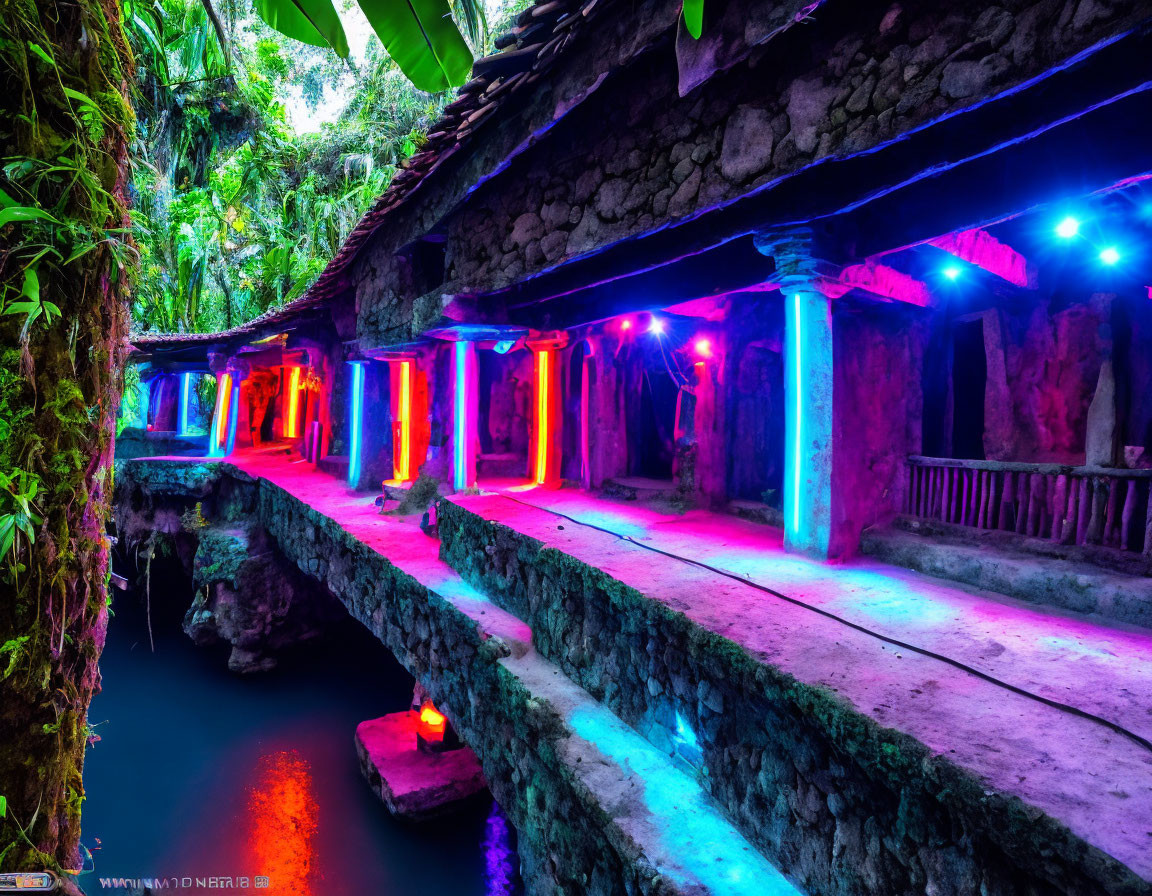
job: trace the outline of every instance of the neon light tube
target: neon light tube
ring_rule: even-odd
[[[549,350],[545,349],[538,352],[537,412],[536,483],[542,485],[547,481],[547,471],[549,424],[548,413],[550,384],[549,377]]]
[[[298,402],[300,371],[300,367],[292,367],[289,374],[288,385],[285,396],[284,433],[285,438],[294,438],[298,437],[297,426]]]
[[[794,311],[794,329],[795,338],[793,347],[794,363],[794,385],[795,397],[794,414],[795,418],[793,448],[793,488],[792,525],[793,533],[798,535],[800,530],[801,481],[802,427],[802,410],[803,406],[802,385],[802,360],[801,356],[802,338],[802,318],[801,297],[799,293],[793,295]]]
[[[455,343],[456,390],[455,397],[454,476],[454,488],[461,490],[467,487],[466,449],[467,433],[468,394],[467,385],[467,359],[468,343],[461,341]]]
[[[191,389],[191,378],[192,374],[189,372],[183,372],[180,377],[179,405],[178,416],[178,436],[186,436],[188,432],[189,404]]]
[[[226,441],[229,402],[231,390],[231,375],[224,373],[217,376],[217,399],[212,424],[209,442],[209,456],[218,457],[223,455],[222,449]]]
[[[363,362],[350,362],[352,367],[351,398],[351,410],[348,479],[350,485],[356,488],[360,475],[362,434],[361,434],[363,403],[364,379],[364,369]]]
[[[411,475],[410,461],[411,447],[411,383],[412,361],[400,361],[400,388],[398,413],[400,426],[400,447],[399,462],[394,473],[396,480],[407,481]]]

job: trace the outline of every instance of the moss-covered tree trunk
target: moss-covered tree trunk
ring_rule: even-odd
[[[133,260],[126,231],[127,150],[134,123],[127,97],[131,60],[121,27],[119,0],[0,0],[0,144],[5,164],[0,187],[0,273],[4,313],[0,321],[0,544],[8,548],[0,562],[0,794],[8,803],[0,825],[0,870],[78,867],[83,760],[89,734],[86,711],[99,686],[98,664],[107,625],[108,548],[104,532],[111,492],[111,466],[126,328],[126,270]]]

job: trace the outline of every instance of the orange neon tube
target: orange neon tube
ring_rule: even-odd
[[[400,392],[399,401],[400,443],[400,455],[396,478],[402,481],[407,481],[411,474],[410,464],[411,446],[411,383],[412,361],[402,361],[400,365]]]
[[[546,482],[547,467],[549,422],[548,416],[549,394],[549,350],[543,350],[538,353],[538,405],[537,412],[538,418],[536,472],[536,483],[542,485]]]
[[[286,438],[295,438],[297,434],[298,394],[300,374],[300,367],[291,367],[288,386],[285,398],[286,405],[285,412],[284,434]]]

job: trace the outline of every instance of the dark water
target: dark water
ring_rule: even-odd
[[[497,809],[482,806],[458,816],[417,826],[392,820],[360,775],[352,739],[358,722],[407,707],[413,681],[379,643],[351,619],[321,645],[299,650],[270,674],[244,678],[226,671],[227,649],[197,649],[180,630],[180,618],[190,599],[186,587],[160,578],[153,569],[153,654],[139,597],[114,592],[114,614],[102,663],[103,691],[92,703],[90,720],[101,739],[86,757],[83,843],[93,854],[94,870],[79,879],[87,893],[124,892],[101,884],[100,878],[268,876],[272,886],[259,892],[297,896],[340,896],[365,893],[404,896],[511,894],[518,889],[507,828]]]

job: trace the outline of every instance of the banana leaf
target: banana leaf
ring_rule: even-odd
[[[255,0],[256,9],[263,20],[272,28],[291,38],[313,46],[330,47],[342,58],[348,58],[349,49],[342,25],[331,0]]]
[[[417,88],[433,94],[466,83],[471,72],[472,54],[452,18],[447,0],[358,0],[361,8],[390,56]]]
[[[703,23],[704,0],[684,0],[683,5],[683,15],[686,28],[690,35],[695,39],[699,39],[702,33]]]

